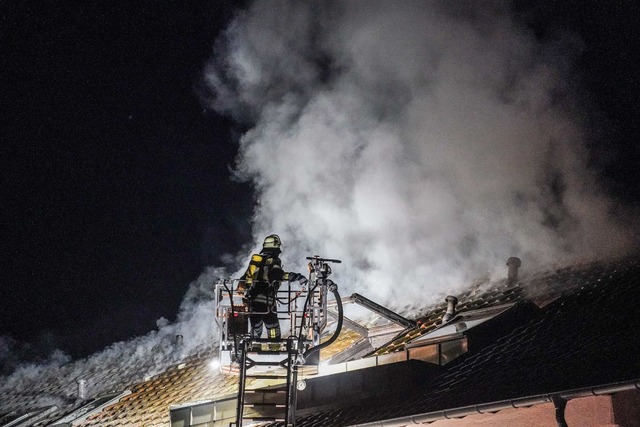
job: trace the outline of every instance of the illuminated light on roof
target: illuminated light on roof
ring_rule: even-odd
[[[220,367],[220,360],[217,358],[213,358],[209,363],[209,368],[212,370],[217,371]]]

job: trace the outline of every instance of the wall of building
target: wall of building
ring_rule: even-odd
[[[614,419],[617,424],[623,427],[640,427],[640,391],[628,391],[626,392],[618,393],[612,396],[612,400],[614,413]]]
[[[633,391],[618,394],[614,396],[593,396],[572,400],[567,403],[565,418],[569,427],[640,427],[640,393]],[[478,414],[459,419],[437,421],[430,424],[431,427],[478,427],[499,426],[522,427],[557,427],[554,405],[550,403],[532,406],[528,408],[506,409],[494,414]]]

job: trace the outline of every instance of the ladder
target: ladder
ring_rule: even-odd
[[[229,427],[242,427],[248,424],[260,422],[284,422],[286,427],[295,426],[295,408],[296,402],[298,366],[296,362],[297,352],[293,338],[283,339],[275,343],[271,340],[245,338],[240,343],[240,372],[237,402],[236,423],[231,423]],[[285,380],[284,383],[270,388],[247,389],[247,382],[249,378],[258,379]],[[269,342],[268,346],[281,346],[286,344],[286,352],[280,349],[258,350],[251,349],[262,345]],[[262,370],[252,371],[254,367],[271,368],[266,372]]]
[[[319,362],[320,350],[334,341],[340,331],[342,320],[342,311],[336,284],[328,278],[331,274],[329,263],[340,263],[340,260],[322,258],[316,255],[308,258],[310,270],[309,287],[294,292],[290,285],[286,291],[277,291],[286,297],[277,297],[277,302],[287,309],[277,311],[279,320],[287,320],[289,324],[289,338],[275,340],[251,338],[248,321],[251,314],[243,299],[244,295],[238,292],[237,280],[219,282],[216,286],[215,311],[220,333],[220,371],[227,374],[239,374],[236,419],[228,427],[244,427],[250,424],[269,422],[281,422],[287,427],[295,427],[295,416],[298,386],[303,390],[304,382],[298,383],[298,375],[316,375]],[[330,291],[336,297],[339,316],[338,325],[332,337],[321,344],[320,339],[327,324],[327,296]],[[247,388],[247,379],[278,380],[278,384],[272,387]],[[266,343],[268,351],[259,347]]]

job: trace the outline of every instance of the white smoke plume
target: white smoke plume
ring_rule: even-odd
[[[254,182],[258,198],[253,220],[253,234],[257,246],[271,232],[283,237],[285,268],[303,270],[305,256],[315,254],[344,260],[334,274],[343,291],[356,291],[392,306],[441,294],[482,275],[504,274],[504,262],[511,255],[522,257],[525,266],[620,254],[633,242],[630,234],[613,214],[614,204],[597,188],[596,177],[587,169],[587,152],[582,143],[584,135],[566,78],[581,47],[579,39],[568,37],[542,46],[531,32],[515,21],[506,2],[384,1],[350,2],[257,1],[234,21],[216,47],[216,52],[206,71],[213,107],[250,127],[241,138],[237,174]]]
[[[285,269],[304,272],[305,256],[316,254],[344,261],[333,272],[342,293],[357,292],[393,308],[417,300],[422,306],[482,275],[504,274],[504,262],[511,255],[522,257],[525,268],[544,263],[620,254],[631,244],[632,236],[613,213],[617,207],[597,188],[596,177],[588,170],[582,129],[566,78],[581,44],[570,37],[545,46],[512,18],[507,2],[469,2],[427,1],[379,2],[370,0],[333,2],[258,1],[236,18],[219,41],[205,77],[212,90],[212,105],[250,128],[241,138],[237,174],[255,184],[257,199],[252,230],[257,247],[266,235],[277,232],[283,239]],[[62,400],[74,397],[76,379],[89,375],[89,396],[120,386],[134,374],[152,375],[176,360],[215,342],[212,285],[227,272],[212,267],[192,284],[175,323],[159,320],[157,332],[116,344],[88,358],[70,364],[53,357],[47,365],[24,366],[1,381],[0,398],[15,390],[39,391],[48,382]],[[184,335],[183,348],[175,348],[175,335]],[[244,264],[249,254],[238,255]]]

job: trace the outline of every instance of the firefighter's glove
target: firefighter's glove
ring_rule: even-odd
[[[307,284],[307,280],[302,274],[298,273],[292,272],[290,273],[289,274],[289,281],[298,281],[303,285]]]

